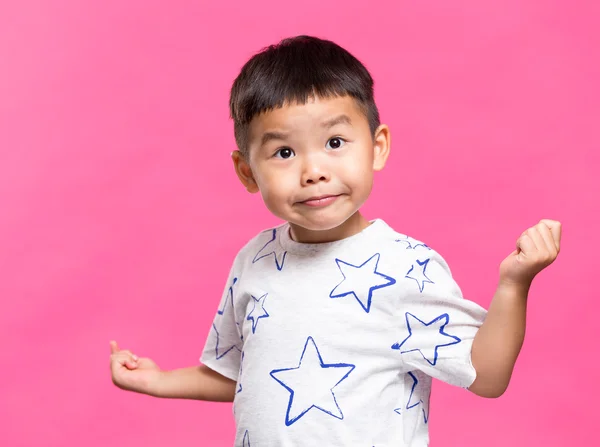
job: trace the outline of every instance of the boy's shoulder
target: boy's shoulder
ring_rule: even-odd
[[[393,230],[394,236],[394,242],[398,244],[398,246],[406,250],[410,250],[433,251],[432,247],[419,238],[416,238],[410,235]]]
[[[283,231],[286,231],[288,224],[285,222],[275,226],[262,230],[246,242],[237,253],[236,262],[243,264],[249,261],[254,264],[260,258],[274,254],[276,259],[281,258],[285,250],[281,247],[280,240]]]
[[[390,243],[391,245],[400,249],[400,250],[415,251],[429,251],[434,252],[433,248],[422,240],[406,233],[404,233],[395,229],[384,221],[379,218],[372,222],[376,225],[376,234],[385,241]]]
[[[386,245],[391,247],[395,256],[402,258],[409,262],[417,262],[421,265],[426,262],[432,261],[439,264],[449,273],[450,268],[444,257],[438,251],[423,240],[419,238],[394,229],[384,221],[383,223],[380,234],[385,238]]]

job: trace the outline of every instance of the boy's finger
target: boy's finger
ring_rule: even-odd
[[[119,352],[119,349],[116,341],[112,340],[114,341],[110,341],[111,354],[113,354]]]
[[[535,244],[529,235],[529,234],[525,233],[518,239],[517,244],[517,249],[521,258],[526,258],[536,251],[536,247]]]
[[[133,356],[125,353],[120,352],[114,355],[113,354],[111,365],[114,368],[125,367],[129,369],[134,369],[138,367],[138,363],[137,359]]]
[[[543,239],[547,252],[554,257],[556,256],[557,252],[557,248],[552,235],[551,231],[548,226],[541,222],[537,227],[540,235]]]
[[[133,370],[131,369],[136,369],[138,366],[137,362],[131,359],[127,359],[129,360],[126,360],[125,365],[128,369]]]
[[[542,250],[544,250],[545,246],[544,240],[543,239],[537,228],[533,227],[527,230],[527,234],[531,239],[534,243],[536,252],[538,252]],[[533,252],[529,253],[533,255]]]
[[[560,222],[548,219],[542,219],[540,222],[545,224],[551,231],[554,241],[557,250],[560,249],[560,245],[561,237],[562,229],[561,231],[562,226]]]
[[[117,352],[120,354],[122,354],[132,358],[137,361],[138,357],[129,350],[126,350],[122,349]]]

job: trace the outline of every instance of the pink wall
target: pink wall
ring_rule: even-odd
[[[231,261],[238,248],[257,231],[275,223],[257,197],[249,197],[236,181],[228,156],[235,147],[227,107],[229,86],[246,59],[259,49],[286,36],[305,33],[333,39],[357,55],[373,73],[383,120],[392,127],[393,154],[386,170],[380,174],[366,215],[383,218],[398,229],[426,241],[446,257],[466,296],[487,306],[494,290],[499,262],[510,252],[521,231],[545,217],[564,222],[563,250],[557,262],[535,282],[530,298],[528,338],[508,393],[497,401],[484,400],[440,383],[435,386],[431,424],[432,446],[552,446],[591,445],[597,422],[600,368],[597,345],[599,301],[591,281],[597,276],[600,220],[599,33],[594,29],[600,9],[597,2],[522,1],[384,1],[326,2],[322,0],[241,2],[171,1],[4,1],[0,5],[0,338],[2,345],[0,391],[0,445],[5,446],[157,446],[230,446],[234,435],[229,405],[158,400],[117,390],[110,382],[108,341],[112,338],[168,368],[195,364],[200,353]]]

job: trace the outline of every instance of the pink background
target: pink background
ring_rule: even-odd
[[[142,355],[152,356],[164,369],[197,363],[232,260],[238,248],[261,229],[276,223],[259,201],[238,184],[228,158],[235,145],[227,109],[229,87],[244,62],[257,50],[286,36],[306,33],[333,39],[359,57],[373,73],[382,118],[393,130],[393,153],[387,169],[379,175],[365,214],[384,218],[398,230],[423,240],[445,255],[466,297],[487,306],[493,293],[500,261],[511,251],[519,234],[542,218],[559,219],[564,223],[563,250],[557,262],[536,280],[530,296],[528,337],[508,392],[500,400],[485,400],[440,383],[435,386],[431,424],[432,446],[549,446],[592,445],[596,429],[600,371],[597,340],[599,303],[591,279],[597,277],[600,215],[599,59],[598,2],[522,1],[359,1],[340,3],[320,0],[239,2],[171,1],[2,1],[0,7],[0,332],[2,346],[0,378],[0,446],[104,446],[112,444],[139,446],[231,446],[234,435],[230,405],[159,400],[118,390],[111,384],[108,366],[110,338]]]

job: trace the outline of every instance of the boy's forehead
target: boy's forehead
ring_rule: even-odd
[[[347,95],[342,97],[326,98],[309,98],[305,104],[291,103],[284,104],[283,107],[264,112],[254,118],[250,124],[250,135],[251,139],[260,138],[263,133],[273,130],[279,130],[283,131],[306,126],[319,126],[327,123],[335,119],[341,123],[344,122],[353,125],[360,119],[366,119],[361,112],[355,100]]]

